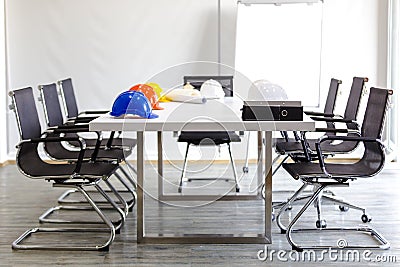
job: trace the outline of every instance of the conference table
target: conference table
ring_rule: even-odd
[[[160,117],[153,119],[145,119],[134,116],[120,117],[116,118],[109,115],[103,115],[89,123],[90,131],[119,131],[136,132],[137,146],[137,243],[197,243],[201,244],[210,243],[216,244],[220,243],[225,244],[254,244],[258,243],[263,244],[271,243],[272,203],[272,131],[314,131],[315,123],[305,115],[303,121],[243,121],[241,117],[241,109],[243,105],[243,101],[236,97],[224,97],[226,98],[209,100],[203,104],[173,102],[161,103],[164,110],[152,110]],[[254,199],[262,201],[260,185],[256,194],[249,195],[232,191],[227,194],[216,196],[206,194],[202,195],[188,195],[183,193],[165,194],[163,186],[163,132],[184,131],[254,131],[258,133],[257,144],[258,155],[256,172],[259,185],[265,184],[264,232],[255,234],[218,234],[214,233],[198,234],[180,234],[146,233],[145,224],[145,192],[144,188],[146,145],[145,132],[157,132],[157,149],[158,197],[160,201],[188,201],[214,199],[221,201],[236,201]]]

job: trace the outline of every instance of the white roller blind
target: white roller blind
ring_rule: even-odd
[[[247,6],[239,4],[238,8],[236,54],[235,68],[247,76],[252,80],[265,79],[282,86],[288,94],[290,99],[301,100],[305,106],[316,106],[319,104],[321,41],[322,3],[310,5],[304,4],[283,5],[279,6],[273,5],[255,5]]]

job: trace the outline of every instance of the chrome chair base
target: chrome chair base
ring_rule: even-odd
[[[107,251],[110,245],[115,238],[116,230],[113,224],[110,219],[106,216],[88,194],[83,187],[89,185],[94,186],[98,183],[92,183],[88,184],[54,184],[55,187],[68,187],[73,188],[77,190],[82,193],[86,200],[99,216],[107,228],[34,228],[30,229],[25,232],[12,243],[12,248],[18,250],[37,250],[41,249],[46,250],[92,250]],[[104,243],[97,245],[90,245],[86,246],[78,245],[44,245],[32,244],[26,245],[22,244],[24,240],[37,233],[78,233],[80,232],[84,233],[93,232],[109,232],[108,239]],[[102,190],[100,187],[96,187],[96,189],[100,188]]]
[[[128,205],[128,210],[131,211],[133,210],[133,207],[136,203],[136,195],[135,191],[136,187],[136,183],[132,180],[126,171],[123,170],[123,168],[119,168],[132,185],[133,190],[129,185],[118,173],[114,173],[115,176],[119,181],[127,190],[116,190],[108,180],[107,181],[108,187],[112,186],[114,189],[108,190],[104,190],[104,192],[109,193],[113,193],[117,192],[119,196],[117,196],[118,200],[114,202],[118,204],[122,204],[124,207],[126,202]],[[79,200],[71,200],[67,198],[72,194],[79,192],[74,189],[70,189],[63,193],[58,199],[58,203],[71,205],[72,204],[87,204],[87,202]],[[122,193],[127,193],[131,195],[131,197],[125,199],[120,197]],[[96,201],[97,204],[110,204],[108,200],[104,201]],[[86,191],[89,193],[99,193],[98,189],[91,191]]]
[[[364,226],[349,228],[326,228],[326,224],[322,224],[320,207],[321,205],[322,193],[326,187],[331,186],[339,187],[348,186],[348,183],[330,182],[315,182],[303,181],[303,185],[286,203],[280,210],[276,218],[277,224],[281,231],[281,233],[286,233],[287,239],[293,250],[300,251],[307,249],[326,249],[333,248],[344,249],[342,248],[351,249],[387,249],[391,246],[388,241],[374,229],[368,226]],[[323,232],[321,231],[354,232],[359,232],[368,233],[381,244],[377,245],[349,246],[341,246],[341,244],[337,244],[337,246],[326,246],[322,245],[308,246],[303,246],[298,244],[293,240],[292,235],[295,232]],[[304,190],[309,185],[315,186],[313,193],[305,204],[292,220],[286,228],[281,221],[281,216],[291,204]],[[318,219],[317,224],[318,228],[306,229],[294,229],[294,226],[305,212],[313,203],[317,210]],[[362,218],[365,214],[365,209],[360,208],[344,202],[340,202],[351,208],[355,208],[364,212]],[[336,198],[330,201],[336,201]]]

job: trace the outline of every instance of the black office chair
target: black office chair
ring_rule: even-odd
[[[362,77],[354,77],[348,99],[345,111],[343,116],[333,114],[333,112],[327,112],[327,114],[319,114],[327,116],[311,116],[312,120],[326,122],[327,124],[327,128],[318,128],[317,131],[322,133],[322,135],[333,135],[337,134],[328,130],[335,127],[335,123],[345,123],[347,129],[357,131],[359,127],[356,121],[361,101],[361,97],[366,83],[369,79]],[[300,141],[293,142],[280,142],[276,143],[275,148],[276,152],[281,155],[286,155],[286,157],[282,163],[283,164],[287,159],[289,157],[296,161],[310,161],[316,158],[314,143],[318,141],[318,139],[307,139],[304,133]],[[343,154],[353,152],[357,147],[359,142],[349,142],[335,143],[330,142],[322,145],[325,153],[329,156],[336,154]],[[349,137],[354,135],[353,131],[348,132]],[[315,115],[319,113],[314,113]]]
[[[104,197],[119,213],[123,222],[124,218],[124,213],[119,207],[104,191],[98,184],[102,181],[108,183],[107,179],[116,172],[119,166],[115,163],[105,162],[84,162],[85,145],[81,138],[77,137],[49,137],[46,131],[42,135],[41,128],[33,95],[32,88],[28,87],[23,89],[12,91],[9,94],[12,99],[12,108],[14,109],[21,140],[17,147],[18,148],[16,159],[17,165],[21,173],[26,176],[33,179],[42,179],[48,181],[52,181],[54,187],[73,188],[82,194],[94,211],[98,214],[106,228],[95,228],[91,227],[75,228],[33,228],[28,230],[12,243],[12,249],[38,249],[61,250],[108,250],[110,245],[114,239],[116,228],[111,220],[103,213],[101,209],[93,200],[87,192],[85,188],[91,186],[95,187]],[[100,244],[96,244],[60,245],[60,242],[50,242],[50,244],[24,244],[23,241],[32,235],[39,233],[46,234],[63,233],[85,233],[85,237],[88,232],[106,232],[108,237],[106,241]],[[44,161],[41,157],[38,150],[40,144],[44,142],[48,143],[53,142],[79,142],[80,146],[80,150],[74,163],[66,164]],[[86,236],[81,242],[87,242]],[[67,238],[64,242],[69,242]]]
[[[58,136],[63,134],[69,137],[78,137],[78,132],[88,132],[88,126],[79,124],[71,125],[64,125],[56,84],[52,82],[52,84],[38,86],[40,93],[40,99],[42,103],[46,121],[48,127],[52,129],[53,133],[48,135]],[[95,149],[86,149],[84,156],[84,160],[89,161],[109,161],[126,162],[124,158],[131,154],[131,149],[124,147],[114,147],[106,149],[100,146],[100,139],[96,140]],[[75,161],[78,152],[71,149],[66,149],[64,144],[54,142],[52,143],[44,143],[43,149],[54,159],[65,161]],[[136,184],[127,171],[121,166],[118,169],[132,186],[129,186],[122,176],[115,172],[115,176],[122,184],[127,189],[121,192],[129,193],[130,197],[126,199],[130,210],[132,208],[136,201],[134,189],[136,188]],[[82,203],[82,201],[68,200],[67,197],[75,191],[72,190],[67,190],[59,199],[59,203],[66,203],[70,204]],[[125,165],[129,167],[129,163]],[[88,141],[84,139],[85,143]]]
[[[287,133],[284,138],[279,138],[275,140],[275,149],[278,155],[274,160],[274,162],[277,162],[281,156],[285,155],[285,157],[278,165],[273,172],[274,175],[276,172],[287,159],[294,153],[303,153],[304,147],[302,141],[297,134],[294,139],[289,139]],[[310,116],[319,116],[334,117],[334,110],[336,105],[336,101],[340,84],[342,83],[342,81],[334,78],[331,78],[330,84],[323,112],[308,111],[304,111],[304,113]],[[327,122],[327,128],[334,128],[334,122]],[[325,133],[329,135],[333,133],[331,133]],[[312,140],[309,141],[312,142]]]
[[[293,249],[300,251],[304,249],[314,249],[331,248],[334,246],[324,246],[320,245],[312,246],[301,246],[294,242],[292,235],[293,232],[309,232],[317,230],[321,234],[325,231],[337,231],[342,233],[352,231],[359,231],[370,234],[372,237],[376,238],[380,245],[363,246],[357,246],[350,244],[345,248],[360,248],[364,249],[375,248],[385,249],[389,248],[389,243],[378,233],[373,229],[367,226],[362,226],[354,228],[326,228],[326,222],[321,219],[320,205],[320,201],[323,190],[329,187],[347,187],[351,181],[362,178],[374,176],[382,170],[385,160],[385,155],[384,146],[381,141],[382,132],[387,108],[389,96],[393,92],[391,90],[371,88],[362,126],[360,136],[324,136],[316,143],[316,147],[318,155],[318,163],[308,162],[286,163],[282,166],[294,179],[303,181],[303,186],[295,193],[281,209],[277,217],[277,222],[282,232],[286,232],[286,236]],[[341,164],[335,163],[326,163],[322,144],[329,141],[340,140],[344,142],[359,142],[364,144],[364,152],[362,158],[354,163]],[[286,230],[281,221],[281,216],[286,210],[286,209],[307,186],[314,186],[314,193],[311,195],[306,203],[292,220]],[[304,213],[313,203],[317,208],[318,219],[316,223],[317,229],[299,229],[293,230],[294,226]],[[364,223],[368,222],[372,219],[364,212],[361,218]],[[339,244],[339,248],[344,248]]]
[[[90,110],[79,112],[79,111],[71,77],[57,82],[61,96],[62,101],[65,115],[66,119],[69,123],[87,123],[96,118],[100,115],[108,113],[110,111],[102,110]],[[101,142],[101,146],[110,148],[113,147],[127,147],[129,150],[136,146],[136,139],[130,138],[122,138],[120,131],[116,136],[115,132],[111,132],[109,138],[104,138]],[[96,140],[86,139],[87,147],[92,147],[96,145]]]
[[[182,172],[179,183],[178,192],[181,193],[182,191],[182,187],[186,172],[187,164],[187,158],[190,145],[214,145],[219,146],[223,144],[227,144],[230,157],[231,164],[233,171],[236,192],[240,192],[239,182],[237,176],[236,168],[232,156],[230,144],[232,142],[240,142],[241,140],[238,134],[233,131],[216,131],[198,132],[194,132],[182,131],[178,138],[178,142],[186,142],[187,144]],[[224,91],[226,97],[233,97],[233,76],[184,76],[184,84],[190,83],[194,88],[200,90],[202,83],[210,79],[216,80],[221,84]],[[188,179],[189,182],[194,179]]]
[[[368,82],[368,78],[362,77],[354,77],[343,117],[342,115],[333,114],[334,106],[329,106],[333,109],[328,111],[321,114],[315,113],[310,113],[308,114],[320,115],[324,116],[312,116],[311,118],[317,121],[325,122],[327,124],[327,128],[318,128],[313,132],[320,132],[324,136],[334,136],[338,134],[345,134],[348,136],[357,136],[357,132],[359,131],[359,126],[356,121],[363,91],[365,87],[365,83]],[[302,132],[301,134],[302,138],[298,141],[279,142],[275,144],[275,150],[280,155],[285,155],[285,157],[279,165],[274,169],[273,174],[284,164],[289,157],[296,162],[305,162],[315,160],[317,159],[315,144],[319,139],[307,139],[306,136],[307,132]],[[341,142],[331,142],[321,143],[325,157],[331,157],[337,154],[345,154],[353,152],[357,147],[359,142],[355,141]],[[336,198],[334,192],[328,191],[329,194],[324,194],[323,197],[324,201],[338,205],[341,211],[347,211],[349,206],[350,208],[358,210],[363,210],[362,208],[352,205],[344,205],[344,201],[338,198]],[[342,123],[346,125],[346,129],[335,129],[335,123]],[[274,203],[274,208],[279,208],[287,202]],[[297,199],[298,201],[308,197],[308,195],[304,196]]]

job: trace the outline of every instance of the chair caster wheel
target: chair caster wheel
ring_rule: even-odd
[[[365,223],[369,222],[373,219],[371,217],[366,214],[363,214],[361,217],[362,222]]]
[[[280,233],[282,234],[286,234],[287,231],[283,229],[281,229]]]
[[[271,221],[274,221],[275,219],[275,214],[273,212],[271,215]]]
[[[182,188],[178,188],[178,193],[182,193]]]
[[[292,210],[293,207],[290,205],[285,209],[285,211]]]
[[[249,170],[248,167],[243,167],[242,171],[243,169],[243,173],[248,173]]]
[[[120,228],[115,230],[115,234],[120,234],[121,232]]]
[[[342,212],[347,212],[349,209],[349,207],[347,206],[339,206],[339,210]]]
[[[318,229],[322,229],[327,227],[327,224],[325,220],[317,220],[316,222],[316,226]]]
[[[240,192],[240,188],[237,187],[236,190],[237,194],[238,193]]]

